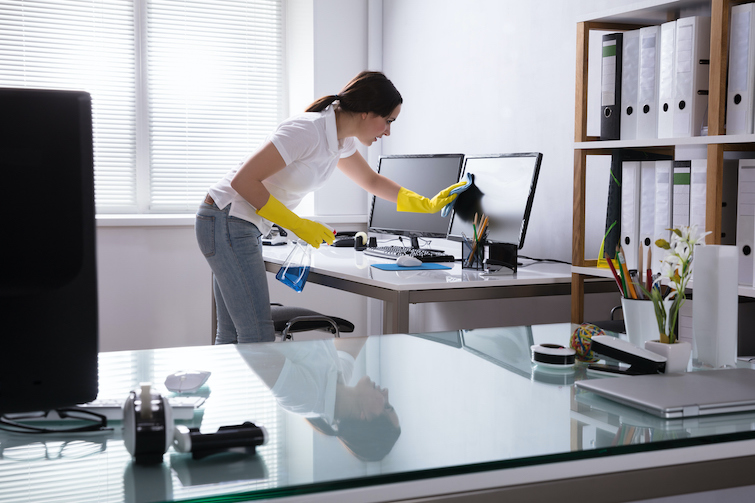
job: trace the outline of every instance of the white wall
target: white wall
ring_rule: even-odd
[[[572,210],[576,21],[587,12],[621,2],[542,0],[535,2],[484,0],[451,1],[425,0],[384,0],[383,69],[398,87],[405,100],[401,115],[394,125],[391,137],[384,140],[383,154],[451,152],[474,154],[539,151],[544,157],[523,254],[543,258],[571,260],[571,224]]]
[[[164,225],[149,225],[149,220],[138,225],[113,225],[112,219],[99,219],[97,230],[97,250],[100,344],[101,351],[211,344],[211,272],[196,243],[191,218],[177,218]]]
[[[347,80],[364,68],[384,70],[402,92],[405,102],[391,136],[365,154],[373,165],[381,148],[383,154],[447,152],[474,154],[523,151],[543,151],[544,160],[523,255],[570,260],[576,21],[590,13],[621,5],[622,0],[541,0],[535,3],[492,0],[295,0],[288,8],[311,8],[312,28],[313,57],[312,96],[336,93]],[[210,271],[196,246],[191,218],[185,224],[98,226],[101,348],[105,350],[208,344],[211,328]],[[496,306],[477,305],[476,326],[500,323],[532,323],[549,312],[549,321],[567,321],[569,297],[554,299],[515,299]],[[368,196],[339,176],[317,196],[316,208],[344,230],[364,223]],[[360,327],[368,326],[366,300],[315,286],[298,297],[273,285],[271,289],[273,299],[326,311],[333,306]],[[440,309],[414,305],[412,330],[436,329],[444,323],[458,322],[471,306],[461,304]],[[498,318],[486,318],[489,311],[499,313]]]

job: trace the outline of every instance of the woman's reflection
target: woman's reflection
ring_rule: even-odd
[[[251,368],[269,388],[281,407],[291,412],[304,416],[316,430],[328,435],[336,436],[349,451],[361,460],[374,461],[383,459],[391,450],[401,432],[397,415],[390,403],[388,390],[378,386],[367,376],[362,377],[355,385],[350,386],[355,360],[365,343],[366,338],[342,338],[291,343],[239,345],[238,349]]]

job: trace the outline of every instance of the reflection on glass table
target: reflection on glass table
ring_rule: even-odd
[[[203,369],[213,373],[201,392],[207,401],[187,424],[210,434],[220,427],[250,421],[265,428],[270,438],[251,455],[232,451],[198,460],[169,448],[160,464],[153,467],[136,466],[124,446],[119,422],[108,435],[79,433],[63,438],[0,433],[0,501],[64,501],[226,501],[303,496],[330,491],[374,490],[372,501],[380,500],[383,488],[417,483],[417,492],[400,496],[419,497],[462,489],[456,477],[449,489],[448,476],[491,476],[485,483],[514,485],[529,468],[537,482],[563,476],[564,465],[595,461],[597,468],[619,466],[617,459],[627,452],[648,452],[755,438],[755,417],[733,414],[693,424],[652,420],[630,410],[609,408],[576,392],[572,382],[589,377],[578,364],[573,370],[546,376],[530,363],[529,346],[544,343],[568,344],[573,326],[567,324],[466,330],[430,334],[394,335],[251,345],[196,347],[102,353],[100,357],[100,394],[125,397],[142,382],[162,383],[167,375],[182,369]],[[353,428],[358,446],[343,437],[349,421],[362,426]]]

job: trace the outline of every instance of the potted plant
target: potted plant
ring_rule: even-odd
[[[671,229],[671,240],[659,239],[655,244],[667,252],[662,261],[660,275],[655,279],[649,292],[640,285],[644,293],[653,303],[655,315],[659,331],[659,340],[652,340],[645,343],[645,348],[667,357],[666,373],[686,371],[691,351],[691,343],[677,340],[676,327],[679,311],[686,299],[686,287],[692,276],[694,248],[697,245],[704,246],[704,237],[710,232],[699,232],[696,225],[689,227],[682,227]],[[668,287],[664,295],[661,283],[666,283]]]

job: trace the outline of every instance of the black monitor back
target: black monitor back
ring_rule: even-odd
[[[0,311],[2,322],[0,341],[0,413],[49,410],[92,400],[97,396],[98,316],[95,241],[92,112],[90,95],[86,92],[0,88],[0,171],[3,181],[3,205],[5,210],[0,251]]]
[[[406,188],[428,198],[432,198],[440,191],[458,182],[464,158],[463,154],[427,154],[423,155],[395,155],[383,156],[379,159],[378,172]],[[368,226],[369,232],[413,237],[446,238],[450,216],[443,216],[438,212],[429,214],[425,213],[401,212],[396,211],[396,204],[373,196],[371,211]]]

